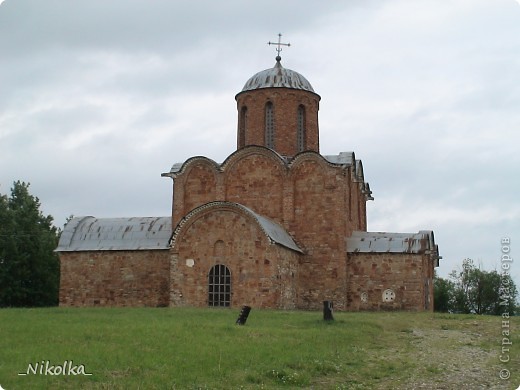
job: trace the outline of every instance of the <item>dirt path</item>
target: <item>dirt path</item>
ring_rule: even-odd
[[[517,389],[518,385],[509,380],[503,380],[498,377],[501,368],[498,356],[499,352],[499,347],[483,337],[484,329],[480,329],[481,324],[475,322],[466,325],[466,329],[460,330],[442,329],[412,330],[411,352],[417,360],[418,365],[423,365],[425,372],[424,378],[412,378],[400,388],[407,389],[455,389],[459,390],[466,389]]]

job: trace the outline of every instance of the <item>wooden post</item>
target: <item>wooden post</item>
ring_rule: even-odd
[[[333,315],[333,302],[331,301],[323,301],[323,312],[324,320],[326,321],[330,321],[334,320]]]
[[[244,325],[246,322],[249,314],[251,310],[251,307],[249,306],[243,306],[239,314],[239,316],[236,322],[237,325]]]

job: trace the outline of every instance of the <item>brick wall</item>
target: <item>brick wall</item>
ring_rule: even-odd
[[[299,306],[308,309],[317,309],[321,307],[323,300],[333,300],[335,305],[339,309],[344,308],[346,304],[345,296],[346,286],[346,254],[343,248],[346,233],[350,223],[345,200],[347,193],[346,181],[348,177],[339,169],[332,168],[317,155],[309,155],[290,168],[294,186],[294,218],[290,225],[290,230],[304,247],[306,251],[306,255],[301,265],[299,284]]]
[[[253,153],[240,153],[240,157],[227,164],[224,171],[225,195],[225,200],[231,202],[235,202],[251,208],[257,213],[281,223],[283,222],[283,194],[284,182],[286,179],[286,168],[279,158],[267,150],[259,150],[258,152],[250,151]]]
[[[432,286],[433,270],[433,263],[429,255],[423,254],[388,253],[349,253],[348,264],[348,310],[433,310],[433,290]],[[393,300],[383,301],[385,290],[390,290],[396,295]]]
[[[333,300],[337,309],[345,309],[347,305],[346,295],[347,281],[345,239],[354,230],[366,229],[365,207],[358,204],[366,201],[352,175],[352,168],[329,165],[318,153],[310,152],[301,154],[288,165],[276,154],[266,148],[250,146],[233,153],[220,167],[206,159],[198,158],[189,161],[183,172],[177,175],[175,182],[174,226],[195,207],[217,200],[222,200],[239,203],[281,224],[306,251],[306,255],[302,258],[298,287],[298,307],[309,309],[320,308],[322,300]],[[206,229],[204,234],[215,233]]]
[[[281,308],[288,309],[296,307],[296,287],[298,259],[300,255],[296,252],[271,243],[256,221],[242,211],[220,205],[201,212],[189,219],[176,234],[175,244],[172,249],[171,268],[171,302],[172,306],[187,305],[204,307],[208,305],[208,273],[215,264],[223,264],[231,271],[231,307],[243,306]]]
[[[191,210],[202,204],[204,204],[206,199],[211,198],[216,199],[217,177],[215,168],[205,161],[203,160],[196,164],[192,165],[186,172],[186,177],[184,182],[183,201],[185,210]]]
[[[169,306],[169,250],[144,251],[103,251],[81,252],[60,252],[61,273],[60,288],[60,306],[153,306]]]
[[[243,92],[237,95],[237,107],[239,115],[238,126],[240,132],[242,108],[247,107],[247,113],[244,145],[258,145],[265,146],[265,106],[267,102],[272,102],[274,109],[275,137],[274,150],[285,156],[293,156],[298,153],[297,142],[297,129],[298,107],[301,105],[305,107],[305,124],[306,136],[305,140],[306,150],[311,150],[319,152],[319,132],[318,125],[319,95],[307,91],[282,88],[265,88],[257,90]],[[242,146],[238,140],[238,147]]]
[[[267,148],[250,146],[235,152],[220,166],[205,158],[190,159],[185,165],[184,170],[175,176],[173,227],[190,211],[199,206],[214,201],[226,201],[239,203],[251,208],[258,213],[284,224],[286,228],[298,235],[309,228],[307,221],[314,216],[320,216],[320,221],[327,226],[324,230],[344,237],[354,230],[366,230],[366,200],[358,184],[352,176],[352,168],[330,165],[319,154],[311,152],[301,154],[288,165],[279,156]],[[338,220],[342,225],[338,231]]]

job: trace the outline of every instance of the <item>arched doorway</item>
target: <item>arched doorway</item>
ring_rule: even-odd
[[[231,287],[231,277],[229,269],[224,264],[218,264],[211,267],[208,277],[208,303],[210,307],[230,307]]]

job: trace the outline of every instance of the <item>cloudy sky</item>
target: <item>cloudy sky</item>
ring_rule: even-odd
[[[414,232],[433,229],[443,257],[439,271],[445,277],[468,256],[488,270],[500,267],[500,239],[509,236],[514,263],[513,274],[518,284],[520,277],[520,4],[514,0],[412,0],[264,1],[78,0],[7,0],[0,4],[0,193],[9,195],[13,180],[31,182],[31,193],[39,197],[44,213],[53,215],[56,226],[62,227],[68,215],[107,217],[169,215],[171,208],[171,180],[160,176],[173,164],[201,154],[220,162],[236,149],[236,107],[234,97],[252,74],[274,66],[276,51],[266,42],[276,40],[280,31],[292,47],[282,49],[282,65],[303,74],[322,98],[320,109],[321,154],[354,151],[364,164],[365,178],[370,184],[376,201],[368,203],[368,230],[374,231]]]

